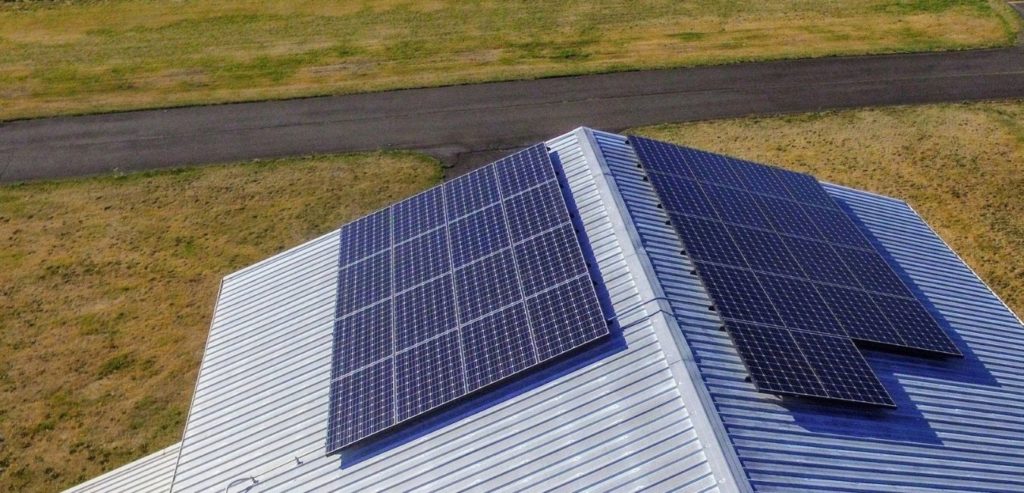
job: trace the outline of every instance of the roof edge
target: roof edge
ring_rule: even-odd
[[[695,361],[694,356],[677,325],[672,309],[655,277],[653,266],[640,242],[639,236],[631,217],[624,212],[626,207],[600,147],[595,139],[595,132],[624,139],[621,135],[598,131],[585,127],[576,128],[582,151],[596,168],[594,175],[609,214],[616,217],[616,236],[625,240],[620,242],[626,262],[635,273],[641,297],[647,300],[643,305],[654,304],[659,308],[651,316],[651,323],[660,334],[669,336],[658,340],[672,340],[675,344],[664,346],[672,371],[679,385],[678,389],[685,404],[689,407],[696,403],[700,411],[691,414],[695,430],[702,441],[708,462],[717,478],[731,478],[731,483],[719,483],[719,487],[728,491],[747,492],[753,491],[745,471],[731,442]]]

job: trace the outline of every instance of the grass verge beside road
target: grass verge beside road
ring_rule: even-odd
[[[0,119],[353,92],[635,69],[659,68],[799,57],[977,48],[1013,44],[1021,21],[1002,0],[847,0],[839,3],[796,0],[722,2],[718,0],[624,2],[620,0],[573,0],[557,2],[491,0],[464,2],[454,0],[333,2],[325,0],[225,0],[217,1],[88,0],[67,2],[20,1],[0,3]]]
[[[1024,314],[1024,170],[1024,102],[1001,102],[882,108],[775,117],[739,119],[637,128],[634,133],[810,173],[822,180],[900,198],[909,202],[1017,314]]]
[[[334,229],[349,220],[439,182],[441,166],[431,159],[407,153],[371,153],[291,159],[0,187],[0,491],[52,491],[75,484],[180,440],[219,284],[224,275]]]

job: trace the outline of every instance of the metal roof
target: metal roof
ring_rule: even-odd
[[[101,493],[118,491],[122,492],[153,493],[169,491],[180,444],[177,443],[166,448],[71,488],[66,492],[73,493]]]
[[[628,349],[359,463],[342,468],[338,457],[324,455],[338,248],[336,231],[224,278],[182,443],[79,486],[140,484],[165,489],[173,477],[173,490],[289,491],[294,490],[577,490],[778,491],[795,489],[837,491],[1021,491],[1024,487],[1024,333],[1020,321],[904,202],[831,185],[826,188],[851,211],[949,327],[966,356],[962,361],[939,363],[869,352],[869,360],[897,401],[898,409],[885,415],[859,413],[756,393],[695,276],[649,184],[644,182],[631,148],[618,135],[580,129],[547,142],[564,166],[589,239],[628,342]]]
[[[609,193],[594,157],[589,157],[577,131],[548,142],[561,160],[617,313],[629,312],[622,320],[629,349],[358,464],[341,469],[339,458],[324,454],[338,249],[337,231],[230,276],[223,281],[174,477],[173,491],[195,491],[223,488],[236,479],[239,489],[257,479],[253,491],[295,490],[414,490],[615,489],[657,485],[658,489],[701,490],[735,486],[728,470],[715,474],[724,464],[720,450],[701,441],[694,415],[706,417],[700,408],[684,405],[679,359],[673,337],[649,315],[658,305],[639,306],[648,288],[638,285],[637,276],[643,274],[633,260],[631,244],[621,245],[623,221],[609,205]]]
[[[1024,491],[1024,329],[1020,321],[905,202],[829,184],[826,190],[844,205],[914,284],[917,293],[952,330],[951,336],[965,352],[965,359],[940,363],[869,351],[868,360],[897,402],[897,410],[881,415],[839,410],[832,406],[793,401],[755,391],[739,358],[716,316],[708,310],[709,302],[681,248],[651,190],[636,168],[636,158],[628,147],[622,160],[609,161],[616,183],[639,234],[648,241],[646,251],[657,271],[656,276],[670,300],[680,329],[699,364],[701,376],[755,491],[819,490],[824,491]],[[601,147],[613,148],[617,136],[601,134]]]

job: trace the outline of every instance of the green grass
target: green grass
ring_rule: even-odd
[[[50,491],[70,486],[180,440],[220,279],[224,275],[331,230],[360,215],[437,183],[442,175],[437,161],[407,153],[369,153],[340,156],[325,156],[18,185],[0,187],[0,356],[0,491]]]
[[[648,127],[632,130],[639,134],[814,174],[823,180],[904,199],[921,214],[946,242],[1019,314],[1024,313],[1024,187],[1024,102],[1002,102],[881,108],[762,118],[751,118]]]
[[[56,2],[44,1],[0,3],[0,120],[35,116],[340,93],[634,69],[672,67],[782,58],[986,47],[1012,44],[1019,29],[1019,18],[1000,0],[851,0],[840,2],[797,0],[724,2],[720,0],[648,0],[641,3],[605,0],[568,0],[560,2],[431,0],[418,2],[394,0],[335,2],[323,0],[246,0],[198,1],[113,0]]]

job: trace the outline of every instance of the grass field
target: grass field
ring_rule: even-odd
[[[937,105],[871,109],[766,118],[753,118],[638,128],[634,133],[810,173],[823,180],[901,198],[915,208],[950,246],[1019,314],[1024,313],[1024,133],[1024,102]]]
[[[441,173],[436,162],[413,154],[390,153],[314,158],[0,187],[0,355],[0,491],[46,491],[71,485],[180,440],[219,279],[227,273],[327,231],[356,216],[436,183]],[[814,173],[825,180],[906,198],[1017,312],[1024,310],[1024,157],[1024,101],[870,109],[807,115],[744,119],[642,128],[634,132]]]
[[[221,276],[336,228],[348,220],[438,182],[441,167],[431,159],[403,152],[282,160],[260,163],[0,187],[0,359],[0,491],[51,491],[72,485],[180,440]]]
[[[1019,27],[1019,19],[1002,0],[852,0],[840,1],[784,0],[769,1],[575,0],[548,2],[515,0],[439,1],[220,0],[216,1],[109,0],[105,1],[0,1],[0,120],[34,116],[338,93],[619,70],[723,63],[763,59],[972,48],[1012,44]]]

